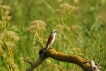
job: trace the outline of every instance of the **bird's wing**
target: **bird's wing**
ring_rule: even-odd
[[[46,46],[47,48],[48,46],[51,42],[53,40],[53,36],[50,36],[48,39]]]

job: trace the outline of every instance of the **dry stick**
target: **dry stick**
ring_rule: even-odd
[[[40,57],[40,59],[39,57],[37,61],[32,63],[31,66],[25,71],[31,71],[35,68],[39,66],[45,59]],[[26,62],[27,62],[27,61],[26,60]],[[28,63],[29,63],[29,62],[28,61]]]
[[[94,55],[93,53],[88,46],[86,44],[80,35],[72,28],[71,28],[80,38],[85,46],[86,46],[92,55],[95,60]]]
[[[40,50],[39,53],[39,57],[37,61],[33,62],[31,61],[29,62],[25,60],[24,61],[28,62],[31,66],[25,71],[30,71],[34,70],[34,68],[38,67],[47,57],[48,56],[44,56],[45,48],[44,48]],[[31,63],[30,64],[30,62],[31,62]]]
[[[25,57],[24,61],[29,63],[31,65],[34,63],[30,60],[26,58]]]
[[[39,57],[37,61],[33,62],[33,64],[31,64],[31,66],[25,71],[31,71],[35,68],[39,66],[46,58],[50,57],[59,61],[71,63],[77,64],[79,66],[85,71],[92,71],[90,67],[90,60],[85,58],[79,57],[81,56],[73,55],[69,55],[59,52],[58,53],[55,49],[51,48],[50,48],[47,50],[46,51],[44,47],[43,49],[41,49],[39,53]]]

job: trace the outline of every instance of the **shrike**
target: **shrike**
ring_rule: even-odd
[[[53,30],[50,35],[46,44],[46,48],[47,50],[50,46],[51,45],[52,45],[55,39],[55,36],[58,32],[55,30]]]

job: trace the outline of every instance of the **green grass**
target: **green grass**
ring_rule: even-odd
[[[96,62],[100,63],[101,67],[101,71],[105,71],[106,69],[106,21],[105,19],[106,17],[105,13],[106,9],[106,1],[104,0],[91,0],[87,1],[83,0],[82,1],[78,0],[58,0],[54,1],[46,0],[27,0],[29,1],[23,0],[4,0],[2,4],[2,5],[6,5],[10,6],[11,9],[8,11],[10,12],[9,16],[13,16],[11,20],[1,20],[3,19],[1,18],[6,16],[2,16],[2,11],[0,11],[0,21],[6,22],[6,24],[2,24],[0,23],[0,71],[25,71],[29,66],[29,64],[23,61],[23,58],[28,58],[34,61],[37,60],[39,50],[45,46],[42,45],[45,45],[48,37],[50,33],[53,29],[55,29],[59,32],[56,36],[56,40],[53,45],[54,48],[58,51],[71,55],[78,55],[95,61]],[[72,70],[81,71],[81,68],[76,65],[68,63],[60,62],[56,60],[49,58],[43,62],[40,66],[35,69],[35,71],[68,71]],[[27,30],[33,20],[42,20],[47,24],[44,27],[46,30],[39,29],[39,26],[32,34],[31,32]],[[71,11],[67,10],[65,14],[59,15],[56,11],[57,9],[61,9],[59,4],[65,4],[63,3],[67,3],[72,6],[79,7],[79,9],[77,10]],[[7,36],[6,38],[2,39],[3,38],[1,34],[3,34],[8,31],[12,31],[16,34]],[[6,46],[2,43],[1,42],[2,41],[6,43],[6,41],[12,41],[10,42],[15,44],[10,46],[6,44]],[[16,38],[19,37],[19,40],[15,41],[14,35]],[[3,14],[4,13],[6,12],[4,11],[8,9],[2,9],[4,10]],[[92,52],[94,56],[92,56],[91,52]],[[11,61],[12,59],[13,63],[9,61]]]

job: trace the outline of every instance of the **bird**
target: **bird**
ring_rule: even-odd
[[[57,30],[53,30],[50,35],[46,44],[46,47],[45,48],[47,49],[52,45],[55,40],[55,35],[58,33]]]

